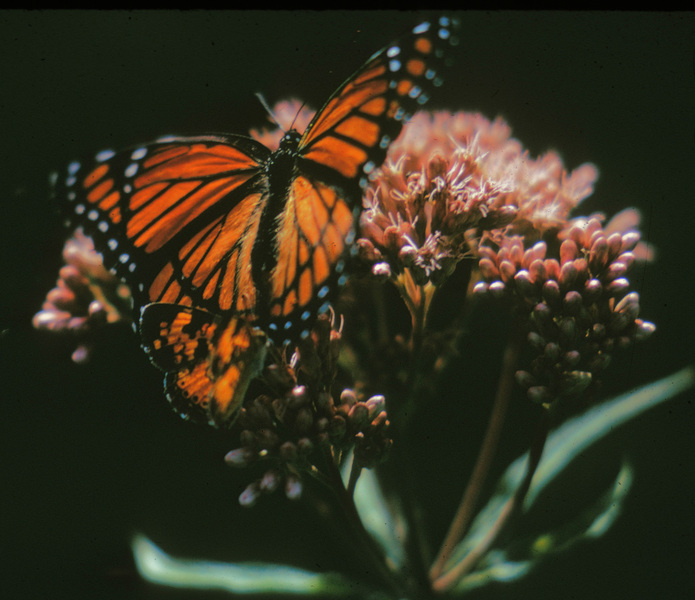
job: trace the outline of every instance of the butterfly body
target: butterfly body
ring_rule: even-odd
[[[174,404],[184,406],[188,397],[207,395],[222,371],[213,372],[199,360],[166,361],[154,348],[153,340],[171,330],[166,320],[193,315],[194,323],[217,322],[209,314],[230,325],[230,344],[257,337],[249,332],[260,331],[275,343],[294,342],[308,333],[315,316],[324,310],[347,274],[345,260],[352,243],[363,188],[410,116],[427,101],[432,90],[442,81],[439,72],[455,24],[443,16],[437,24],[422,23],[398,41],[376,53],[332,94],[302,133],[290,128],[274,151],[252,138],[230,134],[184,137],[170,136],[122,152],[102,151],[95,158],[69,164],[65,177],[56,177],[55,195],[67,199],[63,209],[70,227],[80,226],[91,236],[107,267],[123,278],[131,288],[136,309],[146,307],[159,317],[158,327],[141,325],[143,343],[156,365],[167,371],[168,395]],[[211,361],[222,339],[196,336],[204,360]],[[232,351],[229,360],[249,367],[259,353],[241,348],[239,358]],[[150,307],[157,304],[180,307],[159,311]],[[236,392],[230,388],[234,402],[217,402],[221,405],[236,406]],[[171,350],[188,347],[177,344],[163,344]],[[240,373],[236,384],[243,388],[245,373]]]

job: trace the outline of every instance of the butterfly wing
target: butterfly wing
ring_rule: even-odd
[[[56,193],[68,198],[67,219],[70,224],[79,225],[94,238],[97,249],[102,253],[105,265],[129,282],[138,306],[157,301],[206,307],[216,312],[227,310],[252,311],[255,302],[254,288],[244,264],[249,258],[264,201],[264,179],[262,168],[270,153],[263,145],[242,136],[207,136],[194,138],[164,138],[158,142],[120,153],[100,152],[94,161],[69,164],[67,177],[56,184]]]
[[[260,373],[264,364],[267,346],[267,337],[265,333],[252,325],[246,318],[234,316],[229,320],[212,346],[210,355],[209,372],[213,382],[210,394],[209,413],[213,422],[219,426],[228,426],[233,423],[243,402],[248,387],[253,378]]]
[[[140,326],[143,347],[154,365],[165,372],[165,392],[173,408],[185,418],[221,426],[231,424],[238,412],[249,384],[264,365],[266,335],[242,318],[232,318],[226,323],[218,316],[200,309],[165,303],[152,303],[143,308]]]
[[[299,175],[291,184],[287,197],[286,206],[280,220],[276,238],[277,250],[277,262],[271,273],[269,315],[271,332],[278,330],[288,339],[293,339],[297,331],[308,331],[310,320],[328,300],[331,290],[344,274],[344,252],[351,240],[354,222],[353,212],[344,194],[318,180]]]
[[[208,371],[208,363],[212,341],[219,326],[219,320],[212,314],[202,310],[172,304],[154,303],[144,307],[140,321],[140,330],[143,347],[153,364],[166,373],[165,378],[165,393],[175,411],[185,418],[189,418],[197,422],[207,422],[209,399],[213,384]]]
[[[406,36],[375,54],[333,94],[308,126],[299,143],[297,162],[300,174],[290,182],[285,209],[278,219],[276,265],[271,274],[270,328],[285,331],[290,340],[295,330],[307,331],[305,322],[316,310],[320,312],[343,277],[345,250],[350,244],[353,233],[354,218],[361,205],[360,186],[365,187],[369,172],[383,163],[389,143],[397,137],[408,118],[427,101],[432,90],[440,83],[447,47],[453,43],[455,22],[443,17],[437,24],[422,23]]]
[[[422,22],[408,34],[376,53],[332,95],[307,128],[300,142],[301,168],[303,172],[321,175],[327,183],[358,180],[364,186],[370,172],[383,163],[389,144],[398,137],[403,126],[416,110],[420,109],[429,99],[433,89],[442,83],[442,70],[446,60],[448,48],[456,42],[455,32],[458,22],[442,16],[437,23]]]

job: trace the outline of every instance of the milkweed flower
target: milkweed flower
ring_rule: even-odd
[[[495,232],[502,235],[515,229],[536,240],[548,229],[563,223],[570,211],[590,193],[597,171],[592,165],[584,165],[568,176],[558,155],[551,152],[537,159],[531,159],[518,141],[511,137],[511,128],[500,118],[491,122],[480,114],[439,112],[433,113],[421,112],[416,114],[390,148],[385,162],[374,174],[365,195],[360,222],[361,236],[357,243],[360,257],[371,265],[371,271],[377,278],[393,280],[412,314],[414,329],[423,327],[436,287],[444,283],[461,259],[475,257],[480,239]]]
[[[653,324],[639,319],[639,299],[625,276],[636,259],[649,257],[650,249],[639,240],[637,211],[625,211],[604,228],[602,215],[573,218],[572,213],[591,192],[599,171],[587,163],[568,174],[558,154],[551,151],[534,160],[511,135],[511,128],[500,118],[492,122],[475,113],[417,113],[390,149],[385,164],[377,170],[365,195],[358,250],[377,278],[393,280],[413,315],[414,328],[420,318],[420,328],[437,287],[445,281],[459,262],[467,258],[472,261],[471,287],[477,297],[515,295],[520,304],[519,314],[528,321],[529,341],[538,353],[529,371],[520,371],[517,378],[532,399],[542,402],[583,391],[609,362],[612,349],[648,336],[654,329]]]
[[[385,164],[377,171],[365,195],[361,223],[362,238],[358,242],[363,256],[372,263],[375,274],[389,273],[396,278],[407,271],[417,284],[442,283],[461,258],[474,255],[477,241],[484,232],[514,229],[525,231],[534,230],[538,238],[544,231],[565,221],[570,211],[591,192],[597,170],[591,165],[584,165],[567,177],[559,157],[551,152],[537,159],[531,159],[518,141],[512,138],[509,126],[500,118],[491,122],[479,114],[438,112],[433,114],[422,112],[415,115],[389,150]]]
[[[78,347],[72,355],[74,362],[83,362],[88,359],[91,346],[90,338],[95,330],[107,324],[112,324],[120,321],[131,322],[132,298],[129,287],[104,268],[101,256],[96,252],[92,239],[78,228],[66,242],[62,254],[66,264],[60,269],[56,287],[49,291],[40,311],[33,318],[32,324],[35,328],[71,334],[78,340]]]

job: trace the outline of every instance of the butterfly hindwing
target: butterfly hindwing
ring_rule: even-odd
[[[140,331],[143,348],[154,365],[165,372],[165,392],[173,408],[181,415],[198,422],[207,422],[209,398],[213,383],[208,372],[208,365],[212,343],[219,324],[214,315],[205,311],[173,304],[153,303],[143,308],[140,323]]]
[[[165,372],[165,393],[176,412],[194,421],[225,425],[233,421],[243,400],[247,388],[264,364],[266,335],[244,319],[233,318],[226,322],[220,317],[201,309],[165,303],[152,303],[143,308],[140,323],[140,330],[143,347],[154,365]]]
[[[209,372],[213,383],[210,395],[209,412],[212,422],[220,426],[229,426],[235,419],[241,406],[248,387],[253,378],[259,374],[264,364],[267,346],[266,345],[267,337],[265,333],[245,319],[233,317],[220,330],[220,334],[212,345],[209,364]]]

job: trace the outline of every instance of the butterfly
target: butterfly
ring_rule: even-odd
[[[54,193],[67,199],[64,212],[69,226],[81,226],[103,257],[104,264],[131,286],[136,307],[143,308],[141,330],[143,343],[156,365],[166,371],[168,397],[182,413],[187,405],[204,403],[232,414],[238,407],[238,393],[233,403],[224,403],[215,395],[215,377],[210,368],[225,329],[230,340],[255,339],[257,329],[277,344],[306,336],[316,315],[326,310],[335,291],[346,279],[346,257],[355,234],[355,223],[369,175],[383,162],[388,148],[412,113],[426,102],[440,82],[447,48],[454,43],[454,21],[443,16],[437,23],[422,23],[396,42],[376,53],[332,94],[302,133],[290,128],[274,152],[253,138],[229,133],[188,137],[169,136],[125,151],[102,151],[91,160],[69,164],[66,176],[57,179]],[[249,373],[258,362],[253,356],[261,351],[251,343],[238,360]],[[180,340],[179,318],[192,319],[185,332],[190,339]]]

